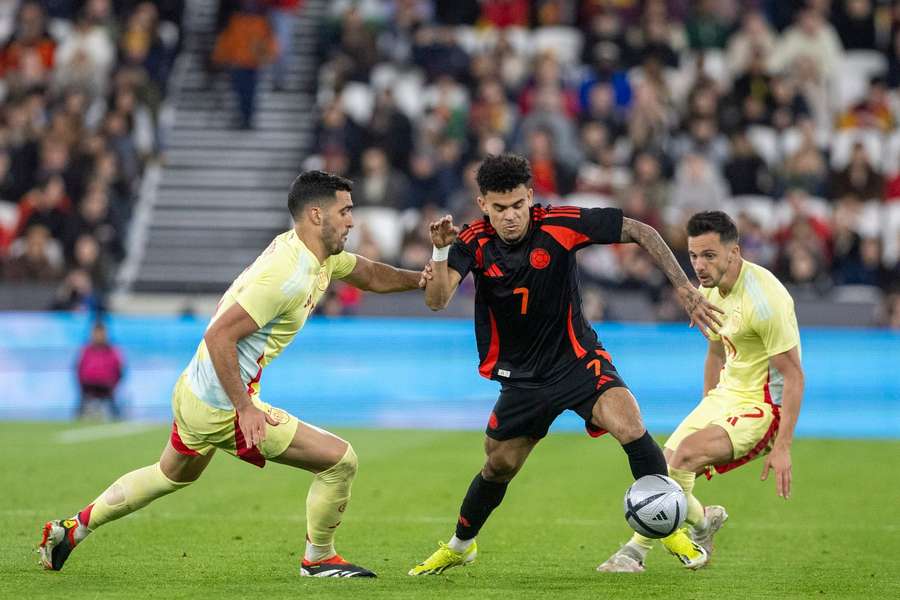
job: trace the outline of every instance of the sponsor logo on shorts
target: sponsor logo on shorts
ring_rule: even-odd
[[[290,418],[289,414],[285,411],[279,408],[271,407],[268,412],[269,416],[280,424],[285,424],[289,422]]]
[[[498,428],[499,424],[496,414],[493,411],[490,415],[488,423],[488,427],[493,430]]]

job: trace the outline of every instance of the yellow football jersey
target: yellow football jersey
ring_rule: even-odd
[[[797,347],[800,351],[800,339],[793,301],[789,293],[773,274],[763,267],[744,260],[738,279],[729,294],[723,298],[717,288],[700,288],[701,293],[712,303],[725,311],[719,335],[710,335],[712,340],[721,340],[725,348],[726,361],[717,386],[712,392],[725,392],[737,399],[769,402],[780,406],[783,383],[783,376],[769,364],[769,358]]]
[[[211,320],[210,325],[233,304],[238,303],[258,325],[259,329],[236,343],[241,378],[250,394],[257,394],[263,368],[282,352],[300,330],[326,290],[332,278],[341,279],[351,273],[356,264],[356,255],[346,252],[329,256],[322,264],[298,237],[293,229],[276,237],[254,262],[238,276],[222,297]],[[201,340],[195,355],[186,369],[187,383],[194,394],[213,408],[232,409],[232,405],[216,375],[205,341]]]

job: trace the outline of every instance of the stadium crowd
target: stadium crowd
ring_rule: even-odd
[[[814,0],[807,2],[712,0],[494,0],[453,2],[338,0],[330,4],[330,23],[323,43],[318,93],[321,116],[314,154],[306,164],[355,178],[356,247],[370,255],[416,268],[431,256],[425,223],[448,211],[461,223],[478,217],[474,172],[482,156],[513,150],[531,159],[537,202],[622,207],[626,215],[655,225],[664,235],[689,272],[683,223],[694,210],[723,209],[740,219],[744,256],[773,270],[796,294],[825,297],[851,293],[884,298],[884,320],[900,326],[900,130],[900,4],[860,0]],[[603,316],[605,294],[614,289],[638,290],[655,302],[659,318],[676,317],[664,279],[638,249],[627,245],[582,251],[586,309],[595,319]],[[354,296],[335,299],[330,310],[352,312]]]
[[[53,308],[74,310],[101,308],[114,268],[125,256],[124,238],[145,165],[159,153],[158,116],[173,62],[179,48],[183,2],[178,0],[29,0],[0,3],[0,112],[0,282],[58,284]]]

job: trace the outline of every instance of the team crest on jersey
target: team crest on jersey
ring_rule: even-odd
[[[328,285],[328,277],[327,272],[324,267],[319,272],[316,279],[316,284],[317,288],[321,291],[325,291]]]
[[[529,260],[532,267],[539,270],[547,267],[550,262],[550,255],[544,248],[537,248],[531,251]]]
[[[62,523],[65,528],[70,529],[70,528],[78,526],[78,522],[75,520],[71,519],[67,519]]]

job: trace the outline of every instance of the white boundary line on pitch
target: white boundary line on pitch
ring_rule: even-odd
[[[54,442],[64,444],[71,444],[87,442],[103,439],[123,437],[153,429],[158,428],[159,423],[129,421],[127,422],[102,424],[94,426],[74,428],[63,431],[54,436]]]

